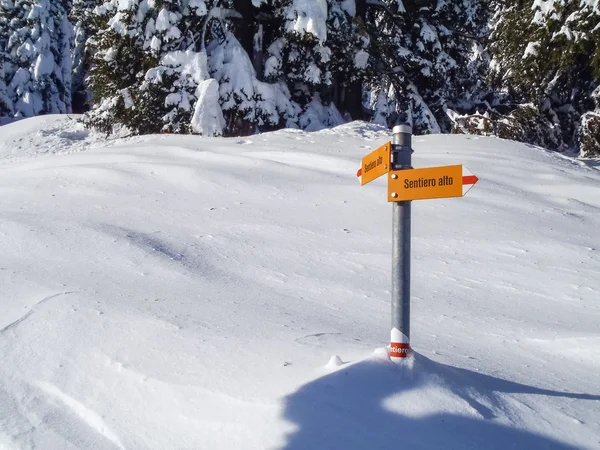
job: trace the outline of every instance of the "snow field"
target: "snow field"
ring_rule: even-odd
[[[388,130],[359,122],[315,133],[287,130],[244,138],[222,139],[187,136],[150,136],[106,141],[65,117],[43,117],[0,127],[0,422],[0,449],[150,448],[272,449],[457,448],[597,448],[600,443],[600,324],[600,246],[600,175],[597,168],[535,148],[496,139],[456,136],[414,137],[414,167],[463,164],[481,179],[465,198],[416,202],[413,206],[412,344],[417,354],[401,366],[392,365],[383,349],[389,339],[391,214],[383,178],[361,188],[354,177],[361,157],[390,139]]]

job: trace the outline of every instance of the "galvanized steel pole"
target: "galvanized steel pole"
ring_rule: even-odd
[[[393,361],[402,361],[410,352],[410,278],[411,234],[411,201],[393,202],[392,269],[392,315],[390,349],[390,356]],[[391,163],[391,171],[412,169],[412,148],[411,144],[412,128],[407,125],[399,125],[394,127],[393,132]]]

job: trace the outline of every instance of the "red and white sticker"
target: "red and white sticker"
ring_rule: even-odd
[[[410,343],[396,343],[392,342],[390,345],[390,358],[394,359],[399,358],[405,358],[409,356],[410,350]]]
[[[406,335],[396,328],[391,329],[391,340],[389,349],[390,353],[390,358],[394,361],[408,357],[410,353],[410,344],[409,339]]]

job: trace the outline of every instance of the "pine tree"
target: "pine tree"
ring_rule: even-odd
[[[14,6],[10,0],[0,1],[0,117],[13,116],[14,112],[12,101],[9,97],[7,83],[6,81],[7,77],[6,73],[9,69],[9,58],[7,52],[4,50],[8,47],[9,29],[9,10],[13,10]]]
[[[290,92],[292,101],[299,109],[298,118],[293,120],[300,127],[311,130],[342,123],[344,119],[338,110],[338,106],[347,119],[362,119],[362,80],[369,62],[369,54],[365,51],[369,41],[361,19],[357,17],[357,9],[354,1],[324,0],[309,2],[298,0],[288,0],[268,1],[261,2],[260,17],[269,17],[259,25],[261,47],[256,52],[263,62],[262,79],[271,82],[284,82]]]
[[[592,94],[592,99],[595,104],[595,111],[590,111],[582,115],[579,128],[577,134],[577,142],[580,152],[580,156],[585,158],[590,157],[600,157],[600,86],[598,86]]]
[[[244,19],[233,7],[235,2],[229,0],[205,2],[201,0],[140,2],[120,3],[115,0],[107,3],[97,10],[104,24],[95,41],[94,65],[89,82],[97,106],[86,117],[86,123],[110,132],[114,124],[123,125],[133,133],[170,132],[181,133],[194,132],[218,134],[244,134],[285,126],[288,119],[297,117],[296,107],[289,99],[287,87],[278,80],[271,83],[261,80],[248,53],[231,30],[240,29],[240,21]],[[218,104],[209,105],[215,98],[215,86],[218,86]],[[212,76],[217,84],[208,81]],[[256,12],[261,8],[252,8]]]
[[[8,89],[5,80],[5,72],[4,67],[6,63],[7,58],[5,53],[0,51],[0,117],[6,117],[14,115],[13,105],[8,95]]]
[[[327,5],[325,0],[318,0],[310,3],[297,0],[279,0],[262,3],[262,13],[270,18],[264,24],[263,32],[257,42],[262,44],[259,50],[265,61],[261,78],[270,83],[284,83],[296,110],[288,122],[304,128],[318,129],[323,126],[323,119],[311,108],[316,105],[311,103],[323,87],[331,83],[331,77],[327,65],[329,61],[330,51],[324,44],[327,36],[326,24],[327,14]]]
[[[12,104],[12,114],[16,117],[29,117],[40,114],[66,113],[71,111],[71,68],[70,61],[71,39],[71,27],[67,17],[67,12],[70,5],[66,0],[57,1],[43,0],[5,0],[1,3],[2,29],[1,34],[8,36],[5,49],[4,76],[7,96]]]
[[[158,63],[156,58],[144,53],[144,29],[147,22],[146,14],[149,8],[147,1],[135,2],[122,2],[112,0],[106,2],[94,10],[99,30],[96,36],[89,42],[93,56],[92,67],[89,78],[89,88],[92,93],[92,100],[95,105],[94,110],[84,118],[84,122],[106,132],[113,132],[113,126],[123,125],[141,132],[151,132],[154,125],[149,117],[145,120],[151,124],[144,129],[143,118],[139,108],[134,107],[134,98],[144,73]]]
[[[88,91],[87,80],[89,73],[91,62],[91,49],[87,42],[97,31],[97,16],[93,13],[94,9],[102,4],[104,0],[73,0],[72,9],[70,15],[70,19],[73,25],[74,46],[72,52],[72,95],[73,111],[76,113],[82,113],[88,110],[90,98]]]
[[[332,81],[330,93],[333,102],[344,116],[346,120],[361,120],[365,119],[363,108],[363,82],[370,71],[372,60],[368,52],[370,39],[365,25],[366,13],[366,1],[346,1],[330,0],[328,4],[329,8],[327,23],[328,32],[327,43],[331,53],[329,67],[332,74]]]
[[[469,110],[473,108],[477,101],[480,87],[472,73],[481,71],[481,65],[473,63],[479,49],[485,22],[486,2],[482,0],[450,0],[440,1],[424,0],[404,3],[399,0],[383,0],[378,8],[373,7],[367,12],[369,32],[371,38],[370,53],[373,68],[368,79],[369,94],[366,101],[373,111],[374,120],[380,122],[384,121],[390,126],[396,123],[408,122],[412,124],[415,133],[448,132],[453,128],[447,113],[449,109]]]
[[[89,79],[89,85],[96,107],[84,119],[86,123],[107,132],[113,131],[113,125],[125,126],[132,133],[187,132],[193,111],[194,93],[199,83],[207,77],[206,59],[192,50],[186,50],[198,36],[187,33],[188,21],[197,22],[196,18],[205,17],[207,13],[206,4],[200,0],[191,0],[185,3],[179,0],[129,1],[112,0],[95,9],[96,20],[101,30],[91,43],[93,64]]]
[[[297,114],[295,107],[289,99],[290,95],[285,84],[278,82],[268,83],[258,80],[255,70],[249,57],[237,39],[232,33],[226,31],[223,40],[215,38],[208,47],[210,73],[220,83],[220,102],[226,122],[226,133],[234,135],[246,135],[256,131],[261,131],[284,127],[287,119],[294,118]]]
[[[597,2],[590,0],[532,0],[524,1],[512,0],[496,5],[497,12],[494,21],[494,31],[491,37],[490,50],[492,54],[492,81],[495,92],[505,92],[504,103],[531,104],[530,108],[539,116],[536,120],[540,129],[538,133],[542,138],[537,144],[558,149],[577,146],[581,116],[594,108],[591,94],[600,82],[600,10]]]

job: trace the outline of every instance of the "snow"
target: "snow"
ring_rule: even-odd
[[[540,42],[535,41],[537,42],[529,42],[523,54],[523,59],[524,59],[530,56],[537,56],[539,51],[540,43]]]
[[[35,55],[35,47],[33,43],[32,43],[30,39],[27,39],[24,43],[17,48],[16,53],[18,57],[19,57],[21,61],[25,61],[31,58]]]
[[[199,16],[203,16],[207,14],[207,8],[204,0],[190,0],[188,6],[190,8],[196,9],[196,15]]]
[[[321,71],[316,64],[312,63],[311,63],[305,69],[303,78],[309,82],[310,83],[314,84],[318,84],[321,78],[322,73]]]
[[[179,39],[181,36],[181,32],[178,27],[174,26],[169,29],[165,36],[167,41]]]
[[[134,5],[137,6],[136,20],[139,24],[143,23],[150,9],[156,7],[155,0],[143,0],[134,2]]]
[[[400,364],[391,363],[384,348],[389,342],[391,210],[383,177],[361,188],[354,177],[362,157],[389,140],[389,130],[359,122],[311,133],[291,129],[243,138],[163,135],[108,140],[86,130],[67,116],[44,116],[0,127],[0,287],[0,446],[4,449],[200,448],[205,449],[333,449],[598,448],[600,441],[600,302],[600,167],[530,146],[493,138],[453,135],[414,137],[414,167],[463,164],[481,179],[465,198],[414,202],[412,210],[412,357]]]
[[[124,103],[124,107],[127,109],[132,109],[135,105],[135,104],[131,95],[131,93],[130,89],[126,88],[118,91],[117,91],[123,99]]]
[[[3,59],[4,68],[0,70],[4,75],[8,88],[5,93],[9,100],[10,110],[6,112],[9,116],[17,118],[45,113],[69,113],[71,109],[71,64],[72,26],[68,21],[62,4],[53,4],[46,0],[39,0],[35,2],[20,2],[11,17],[4,17],[1,33],[4,39],[2,52],[7,51]]]
[[[206,53],[202,52],[195,52],[191,49],[186,51],[176,51],[167,53],[161,60],[161,64],[168,67],[176,68],[182,77],[190,77],[195,83],[199,83],[208,77],[208,70]]]
[[[0,116],[0,126],[5,125],[11,123],[15,121],[15,119]]]
[[[107,50],[103,56],[103,58],[105,61],[110,62],[115,61],[116,58],[118,54],[118,49],[117,49],[113,47]]]
[[[33,73],[34,78],[39,81],[45,76],[50,75],[54,70],[54,64],[55,66],[54,58],[50,55],[45,53],[37,56]]]
[[[264,68],[264,75],[266,78],[274,76],[278,73],[281,68],[281,61],[277,58],[275,56],[271,56],[265,61]]]
[[[182,101],[182,97],[181,93],[177,92],[178,93],[172,93],[167,95],[165,99],[165,106],[170,106],[177,105]]]
[[[340,4],[341,9],[347,13],[353,18],[356,14],[356,5],[355,0],[343,0]]]
[[[437,34],[434,29],[430,27],[427,23],[423,23],[421,27],[420,35],[421,39],[425,42],[437,43],[439,40]]]
[[[221,135],[225,127],[225,121],[223,117],[221,109],[218,102],[219,98],[219,83],[214,79],[209,79],[199,83],[196,93],[197,99],[193,116],[190,125],[193,131],[206,136]]]
[[[287,14],[288,24],[288,32],[293,31],[300,34],[309,33],[313,34],[322,44],[327,38],[327,26],[326,24],[328,13],[326,0],[293,0],[292,4],[288,8]]]
[[[136,0],[116,0],[118,1],[117,5],[117,10],[120,11],[129,11],[134,9],[138,5],[138,1]]]
[[[355,54],[354,59],[354,66],[359,69],[363,69],[367,67],[369,58],[370,57],[369,53],[366,52],[362,50],[360,50]]]
[[[257,79],[255,70],[248,56],[237,39],[229,32],[224,42],[214,40],[208,47],[210,73],[219,84],[220,105],[223,112],[236,110],[244,114],[246,119],[250,120],[260,127],[264,125],[278,125],[283,115],[290,117],[296,117],[293,103],[289,99],[291,95],[283,83],[266,83]]]
[[[89,149],[98,145],[105,147],[110,144],[102,136],[85,129],[77,120],[81,116],[73,115],[68,116],[54,115],[19,121],[8,126],[1,126],[0,131],[0,165],[11,163],[31,160],[43,155],[56,154],[69,154]]]
[[[545,19],[551,14],[555,12],[554,0],[533,0],[532,8],[535,12],[532,23],[537,24],[544,24]]]
[[[161,40],[157,36],[153,36],[150,44],[150,48],[156,52],[159,52],[161,48]]]
[[[344,123],[344,119],[336,108],[332,103],[328,106],[323,105],[318,94],[307,106],[300,116],[299,126],[303,129],[309,131],[318,131],[327,127],[339,125]]]
[[[170,16],[169,11],[165,8],[163,8],[158,15],[158,16],[155,23],[155,29],[160,32],[164,32],[165,31],[171,27]]]

